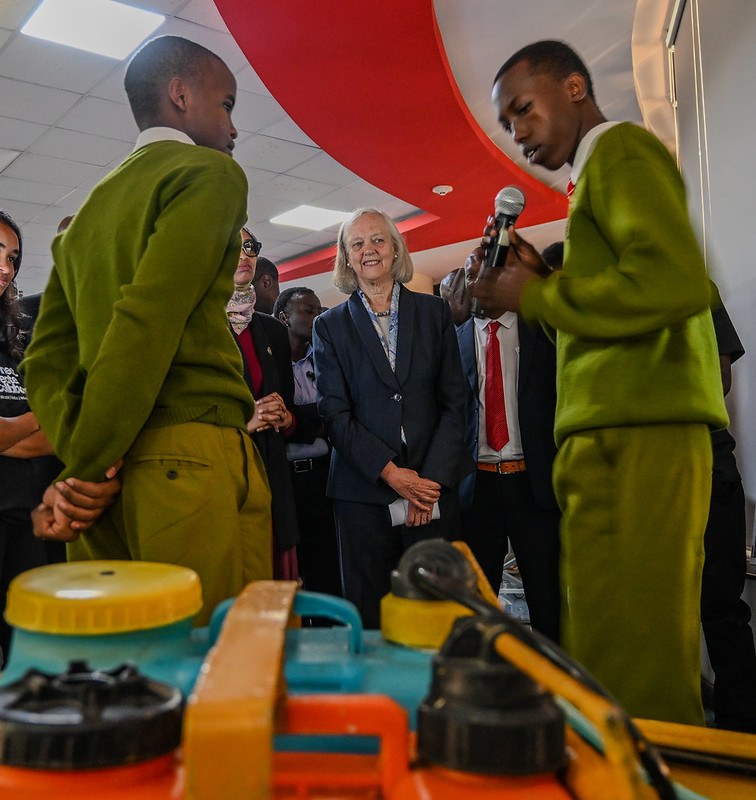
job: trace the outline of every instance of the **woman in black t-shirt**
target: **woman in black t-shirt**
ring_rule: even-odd
[[[32,534],[31,511],[40,501],[49,477],[52,448],[28,406],[25,390],[17,369],[25,345],[21,322],[23,318],[18,305],[15,278],[21,262],[22,240],[19,228],[7,213],[0,211],[0,615],[4,609],[8,586],[13,577],[28,569],[48,563],[49,556],[42,541]],[[7,653],[10,637],[10,627],[0,616],[0,664]]]

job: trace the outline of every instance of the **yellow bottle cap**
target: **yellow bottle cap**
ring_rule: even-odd
[[[422,600],[402,598],[390,593],[382,598],[380,607],[381,621],[381,633],[386,640],[411,647],[426,649],[439,649],[449,634],[455,620],[460,617],[470,615],[474,612],[453,601]]]
[[[165,626],[194,615],[202,606],[200,579],[192,569],[174,565],[138,561],[102,560],[54,564],[30,570],[18,576],[11,582],[8,593],[5,618],[12,626],[39,633],[78,635],[92,635],[121,633]]]

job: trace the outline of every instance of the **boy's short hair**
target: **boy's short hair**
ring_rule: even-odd
[[[205,66],[210,59],[223,62],[217,55],[199,44],[178,36],[167,35],[152,39],[143,45],[132,58],[126,70],[124,85],[133,115],[140,129],[152,124],[158,112],[162,96],[172,78],[179,77],[191,81],[201,82]]]
[[[596,99],[594,94],[593,83],[586,65],[573,49],[563,42],[555,40],[543,40],[530,44],[520,49],[504,63],[497,73],[493,83],[495,85],[503,75],[521,61],[527,61],[534,69],[536,73],[546,74],[556,80],[562,80],[574,73],[578,73],[584,78],[588,95],[595,103]]]
[[[287,305],[293,298],[299,295],[315,295],[314,289],[302,286],[288,287],[280,293],[275,302],[272,311],[272,316],[278,319],[280,312],[287,312]]]
[[[260,280],[266,274],[276,281],[279,281],[279,273],[275,263],[264,257],[258,256],[256,266],[253,282]]]
[[[553,270],[558,270],[562,268],[564,255],[564,241],[557,241],[552,243],[542,250],[541,256],[549,267]]]

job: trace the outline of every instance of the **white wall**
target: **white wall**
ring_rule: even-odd
[[[756,252],[753,242],[756,225],[756,155],[753,144],[756,131],[756,4],[751,0],[687,0],[675,45],[675,73],[678,92],[677,119],[681,167],[687,182],[695,217],[703,221],[703,232],[710,273],[719,286],[727,308],[747,352],[733,367],[733,387],[728,402],[732,419],[732,430],[739,444],[736,452],[751,510],[756,499],[756,426],[752,423],[756,401]]]

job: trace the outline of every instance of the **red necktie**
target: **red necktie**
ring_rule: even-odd
[[[497,331],[500,326],[499,321],[493,321],[488,324],[489,334],[486,349],[486,368],[485,391],[486,421],[486,436],[488,443],[494,450],[499,451],[509,442],[509,436],[506,415],[501,360]]]
[[[568,199],[572,196],[575,187],[572,181],[573,180],[570,180],[567,186],[566,195]]]

